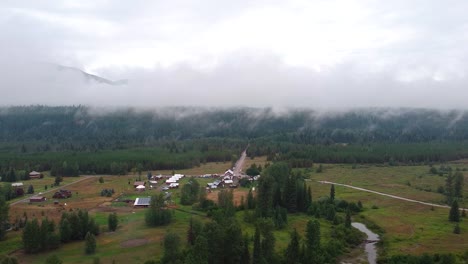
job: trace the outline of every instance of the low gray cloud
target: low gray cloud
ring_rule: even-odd
[[[389,3],[366,1],[234,1],[226,8],[223,1],[208,1],[201,4],[194,1],[136,1],[101,1],[66,1],[60,4],[44,1],[4,1],[0,10],[0,84],[2,105],[31,104],[81,104],[101,106],[121,106],[154,107],[175,105],[229,107],[236,106],[294,108],[343,109],[361,107],[412,107],[445,109],[456,108],[467,108],[465,103],[468,66],[468,20],[463,12],[468,6],[465,1],[393,1]],[[128,79],[128,84],[114,86],[87,80],[78,72],[58,71],[54,64],[72,66],[111,80]]]

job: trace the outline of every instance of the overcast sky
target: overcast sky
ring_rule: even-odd
[[[0,5],[0,105],[30,104],[71,104],[149,106],[183,105],[224,106],[339,108],[380,106],[389,107],[467,108],[468,88],[468,0],[394,0],[390,1],[374,0],[241,0],[231,1],[217,0],[125,1],[97,0],[81,1],[1,0]],[[55,70],[49,63],[76,67],[111,80],[128,79],[128,85],[115,86],[86,82],[77,74]]]

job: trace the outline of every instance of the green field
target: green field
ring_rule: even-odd
[[[359,215],[366,219],[372,221],[385,230],[383,237],[384,242],[381,248],[382,253],[390,255],[399,254],[446,253],[451,252],[461,254],[468,248],[468,222],[466,218],[460,222],[461,234],[453,234],[454,224],[448,221],[449,209],[428,206],[396,199],[340,186],[335,186],[337,196],[348,201],[361,201],[366,209]],[[412,199],[439,204],[443,204],[445,196],[437,192],[438,186],[444,186],[445,178],[437,175],[429,174],[429,166],[381,166],[371,165],[359,166],[353,170],[352,165],[328,164],[324,166],[324,171],[320,173],[310,170],[310,185],[313,190],[313,198],[328,194],[329,185],[320,184],[315,181],[323,180],[346,184]],[[465,175],[464,195],[465,199],[462,206],[467,204],[466,199],[468,192],[467,176]],[[458,167],[462,169],[464,165],[452,165],[454,169]]]
[[[18,257],[21,263],[42,263],[50,255],[55,254],[67,263],[91,263],[95,257],[99,257],[102,263],[141,263],[150,259],[159,259],[162,253],[162,239],[169,230],[178,234],[184,243],[190,217],[209,222],[209,218],[191,213],[191,206],[178,206],[185,211],[174,210],[175,221],[168,226],[152,228],[146,226],[144,220],[144,209],[136,208],[112,201],[119,196],[131,199],[141,196],[148,196],[160,191],[155,189],[138,194],[128,182],[137,179],[137,174],[125,176],[104,176],[104,184],[97,183],[98,177],[92,177],[68,188],[79,194],[68,200],[70,206],[89,209],[91,214],[101,226],[102,233],[97,237],[97,254],[90,256],[84,255],[84,242],[74,242],[62,245],[58,250],[32,255],[25,255],[21,250],[21,231],[9,231],[6,240],[0,242],[0,254],[11,254]],[[336,186],[336,198],[353,202],[362,201],[365,211],[354,217],[353,221],[376,224],[384,230],[382,243],[379,250],[382,257],[396,254],[451,253],[462,254],[468,247],[468,222],[465,218],[460,224],[462,234],[458,235],[452,233],[454,225],[448,221],[448,209],[439,208],[408,202],[340,186]],[[301,169],[309,175],[308,183],[311,188],[314,201],[329,194],[330,185],[316,182],[323,180],[351,185],[422,201],[443,204],[445,197],[437,192],[437,188],[444,185],[444,177],[430,174],[428,166],[395,166],[359,165],[354,169],[352,165],[332,164],[324,164],[323,173],[314,172],[317,166],[311,169]],[[275,232],[277,253],[283,252],[289,241],[289,233],[294,227],[303,235],[306,224],[312,217],[302,214],[288,216],[288,227]],[[13,206],[11,215],[20,215],[27,208],[43,211],[54,220],[54,207],[49,203],[44,206],[23,204]],[[110,212],[117,212],[120,222],[116,232],[107,232],[107,217]],[[243,232],[253,236],[254,226],[243,221],[243,212],[238,212],[236,216],[242,227]],[[322,243],[327,243],[332,226],[328,221],[321,220]],[[103,188],[114,188],[116,192],[113,197],[99,197],[99,191]],[[48,177],[42,180],[29,181],[39,188],[54,178]],[[180,189],[171,190],[173,199],[178,203],[180,196]],[[199,167],[192,170],[176,171],[188,174],[202,174]],[[209,163],[210,168],[220,169],[223,164]],[[199,179],[202,187],[213,179]],[[464,196],[468,197],[468,185],[464,185]],[[348,256],[363,253],[359,250],[350,252]],[[464,164],[453,164],[453,168],[463,168]],[[80,179],[81,178],[65,178],[65,182]],[[181,181],[181,186],[187,182],[186,178]],[[87,205],[84,207],[74,206],[79,204]],[[257,159],[259,164],[265,159]],[[163,185],[162,180],[157,186]]]

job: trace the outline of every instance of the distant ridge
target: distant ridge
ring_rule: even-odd
[[[82,74],[86,81],[94,81],[100,83],[102,83],[115,86],[120,85],[125,85],[129,82],[126,79],[114,81],[95,75],[86,72],[80,69],[73,67],[66,66],[60,65],[56,65],[57,69],[61,71],[70,71]]]

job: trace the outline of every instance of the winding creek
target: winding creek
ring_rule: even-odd
[[[376,264],[377,254],[377,250],[375,245],[379,240],[379,236],[367,228],[364,224],[356,222],[353,222],[352,225],[355,228],[366,234],[367,236],[365,247],[365,250],[367,254],[367,258],[369,263],[372,264]]]

